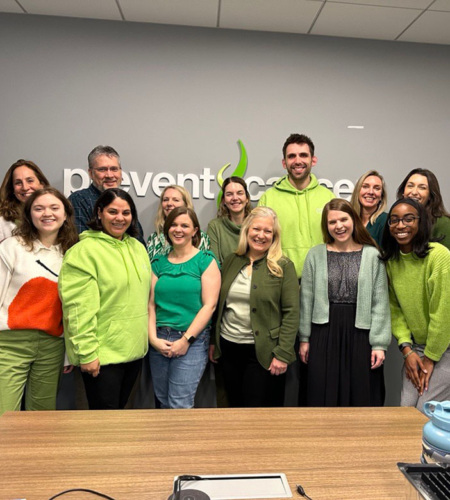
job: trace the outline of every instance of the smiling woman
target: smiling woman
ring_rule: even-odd
[[[351,204],[344,199],[335,199],[325,205],[322,215],[322,230],[325,244],[312,248],[306,258],[302,276],[300,310],[300,355],[302,362],[308,364],[308,376],[307,399],[308,406],[383,406],[385,392],[383,370],[385,354],[391,338],[387,279],[385,270],[373,241]]]
[[[396,201],[391,208],[387,225],[383,234],[383,259],[386,263],[389,280],[390,303],[393,335],[397,338],[399,347],[404,359],[403,378],[401,401],[401,406],[413,406],[422,411],[423,405],[426,401],[435,400],[442,401],[450,398],[450,386],[448,376],[450,368],[450,331],[448,327],[448,305],[450,301],[450,251],[439,243],[430,243],[431,221],[424,205],[413,198],[403,198]]]
[[[78,239],[73,218],[73,208],[66,198],[54,188],[49,187],[32,192],[25,203],[22,222],[10,238],[6,239],[0,247],[0,414],[8,410],[18,410],[26,386],[25,406],[26,410],[54,410],[56,406],[56,395],[64,357],[64,346],[61,307],[57,289],[58,276],[64,254]]]
[[[138,233],[136,208],[130,195],[121,189],[113,188],[102,192],[95,205],[94,216],[89,225],[91,229],[82,233],[79,242],[65,257],[60,275],[59,288],[63,306],[67,353],[71,362],[81,368],[90,409],[116,409],[125,407],[133,386],[140,371],[142,360],[148,349],[148,306],[151,274],[149,260],[144,247],[135,237]]]
[[[49,186],[48,180],[36,164],[28,160],[19,159],[7,171],[0,189],[0,242],[11,235],[12,231],[16,226],[21,216],[23,205],[30,195],[35,191],[44,187]]]

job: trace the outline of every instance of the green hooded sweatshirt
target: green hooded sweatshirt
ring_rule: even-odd
[[[297,190],[290,182],[287,175],[281,178],[261,196],[257,206],[267,206],[276,211],[281,227],[281,243],[283,254],[293,261],[298,278],[301,278],[304,261],[309,250],[316,245],[323,243],[323,238],[321,230],[321,216],[324,205],[336,196],[330,190],[320,185],[315,176],[311,173],[311,182],[304,190]]]
[[[101,231],[87,230],[80,235],[80,241],[66,252],[60,273],[58,286],[63,308],[63,319],[67,354],[71,363],[76,365],[89,363],[98,358],[101,365],[115,364],[132,361],[144,357],[148,348],[148,307],[151,277],[150,262],[144,246],[136,239],[125,234],[121,241]]]

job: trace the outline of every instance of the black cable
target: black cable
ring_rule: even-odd
[[[114,498],[102,493],[98,492],[94,490],[82,488],[73,488],[75,489],[71,489],[60,492],[50,498],[49,500],[53,500],[67,493],[79,491],[84,492],[91,493],[93,494],[109,500],[115,500]]]
[[[296,486],[297,488],[297,492],[307,500],[312,500],[306,493],[303,487],[302,486],[297,484]]]

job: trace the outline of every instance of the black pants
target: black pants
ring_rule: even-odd
[[[281,407],[284,403],[285,375],[274,376],[267,370],[261,366],[256,357],[255,345],[251,344],[240,344],[227,341],[221,337],[220,342],[222,356],[219,360],[222,366],[226,391],[230,407]]]
[[[95,378],[82,371],[83,380],[89,405],[89,409],[93,410],[108,409],[123,409],[126,405],[135,382],[140,372],[142,364],[142,358],[131,362],[101,366],[99,375]]]

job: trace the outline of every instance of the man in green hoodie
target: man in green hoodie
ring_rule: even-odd
[[[330,190],[320,185],[315,175],[311,173],[311,169],[317,163],[317,158],[314,154],[314,144],[310,138],[302,134],[291,134],[284,143],[282,166],[288,173],[275,183],[273,187],[267,190],[259,200],[258,205],[270,207],[276,211],[282,228],[281,241],[283,253],[293,261],[299,281],[301,278],[304,261],[310,248],[324,242],[321,230],[321,216],[324,205],[335,196]]]

